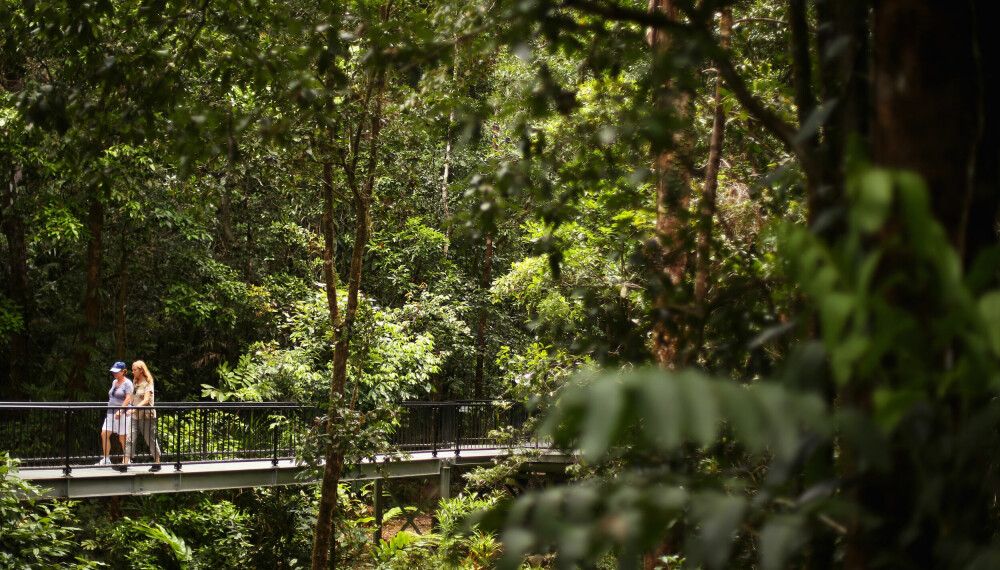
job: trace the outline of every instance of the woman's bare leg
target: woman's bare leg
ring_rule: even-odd
[[[102,447],[103,457],[109,459],[110,453],[110,442],[111,432],[102,430],[101,435],[101,441]]]
[[[121,445],[124,453],[126,442],[126,435],[123,434],[118,436]],[[127,455],[123,455],[123,464],[128,464],[130,461],[130,457]]]

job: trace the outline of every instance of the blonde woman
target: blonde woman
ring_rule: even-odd
[[[154,409],[154,381],[153,377],[144,361],[138,359],[132,365],[134,389],[133,406],[138,409],[130,410],[126,413],[133,417],[124,448],[125,456],[121,471],[125,471],[133,453],[136,434],[141,432],[152,454],[154,463],[150,468],[151,472],[161,471],[160,458],[161,452],[157,438],[156,413]]]

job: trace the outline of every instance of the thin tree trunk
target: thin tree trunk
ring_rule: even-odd
[[[445,158],[442,182],[442,205],[445,223],[447,224],[445,229],[446,235],[445,244],[443,250],[443,255],[446,259],[448,255],[452,230],[450,222],[450,214],[448,202],[448,187],[450,176],[451,157],[452,149],[453,128],[455,113],[454,105],[452,105],[449,116],[446,134],[446,141]],[[458,64],[458,47],[456,44],[455,51],[455,61],[452,68],[452,89],[456,89],[456,84]]]
[[[334,363],[330,394],[331,403],[327,426],[327,434],[331,438],[326,451],[324,472],[321,484],[321,498],[318,512],[313,550],[312,569],[317,570],[327,567],[332,536],[333,525],[336,515],[338,487],[344,464],[344,454],[336,429],[339,422],[338,407],[344,400],[346,385],[346,375],[350,344],[356,317],[364,251],[368,236],[368,200],[355,193],[356,220],[348,289],[348,300],[343,320],[335,329]],[[336,303],[336,299],[331,300],[327,302]]]
[[[9,338],[10,351],[8,384],[4,389],[0,389],[0,396],[12,400],[20,399],[21,391],[31,360],[29,352],[30,324],[30,310],[28,292],[28,270],[24,224],[19,211],[18,197],[23,170],[16,168],[12,174],[9,184],[5,184],[0,199],[0,226],[6,239],[9,256],[10,273],[8,279],[8,289],[10,297],[21,317],[22,325],[21,329],[10,333]]]
[[[335,250],[336,246],[334,224],[333,168],[331,163],[323,163],[323,190],[324,206],[323,217],[324,251],[323,273],[328,304],[328,310],[332,327],[335,331],[340,325],[340,317],[337,299],[337,292],[338,278],[335,266]]]
[[[816,124],[818,109],[816,95],[813,90],[812,65],[810,50],[806,0],[790,0],[789,7],[790,47],[792,66],[792,80],[799,130],[798,138],[800,142],[799,153],[812,157],[813,168],[805,172],[805,182],[808,208],[809,224],[814,227],[819,213],[827,210],[829,190],[824,183],[824,164],[818,157],[816,152],[820,144],[820,127]],[[813,131],[807,133],[804,129]]]
[[[96,336],[100,322],[102,277],[101,273],[103,246],[102,242],[104,225],[104,208],[98,197],[95,195],[90,198],[87,220],[89,235],[87,251],[87,278],[84,305],[84,313],[86,320],[85,328],[81,333],[78,341],[72,369],[69,376],[67,387],[71,397],[85,390],[85,376],[91,361],[91,355],[96,346]]]
[[[451,161],[452,141],[452,125],[454,121],[454,107],[450,113],[447,127],[445,157],[442,181],[441,195],[442,205],[446,227],[446,238],[443,250],[443,256],[447,258],[449,248],[452,229],[449,222],[450,214],[448,202],[448,194],[449,174]]]
[[[327,427],[327,433],[330,439],[327,445],[312,555],[312,570],[321,570],[328,567],[338,500],[338,488],[344,465],[344,448],[339,439],[338,426],[340,421],[338,409],[345,399],[347,363],[358,306],[364,254],[369,235],[371,199],[379,157],[378,143],[382,118],[382,100],[385,82],[384,72],[379,71],[371,80],[373,84],[366,97],[366,106],[374,90],[374,108],[369,114],[368,120],[366,178],[362,184],[357,178],[358,162],[362,154],[361,138],[365,128],[365,121],[360,122],[350,141],[349,159],[342,162],[348,185],[352,192],[355,210],[355,232],[348,283],[348,299],[342,322],[333,321],[335,315],[331,312],[331,321],[334,325],[335,347]],[[327,193],[324,219],[327,244],[332,248],[333,225],[332,220],[332,171],[328,183],[323,186]],[[387,18],[387,10],[383,7],[383,19]],[[333,251],[329,254],[332,269]],[[336,298],[327,302],[336,305]]]
[[[335,440],[336,436],[335,429],[337,421],[338,407],[346,386],[346,375],[338,374],[341,358],[346,366],[346,357],[343,357],[341,347],[345,337],[338,307],[336,276],[334,261],[333,187],[332,166],[325,163],[323,188],[324,202],[323,229],[325,245],[323,271],[326,282],[326,292],[331,323],[335,335],[334,368],[330,391],[330,403],[327,415],[326,433],[330,440],[327,445],[323,477],[321,483],[321,498],[317,519],[312,556],[313,568],[318,569],[326,568],[331,544],[332,524],[336,510],[338,486],[343,467],[343,456]]]
[[[247,224],[246,237],[247,258],[246,267],[246,278],[248,282],[253,283],[254,265],[254,246],[252,228],[254,224]],[[244,204],[245,210],[248,214],[251,208],[250,197],[250,191],[248,185],[244,184],[245,191],[244,198]]]
[[[485,298],[489,290],[494,249],[492,235],[486,234],[486,247],[483,265],[483,271],[481,287],[484,297],[484,304],[482,308],[477,333],[477,354],[474,389],[474,398],[479,399],[483,398],[484,369],[486,350],[486,329],[488,314],[488,306]]]
[[[707,295],[710,270],[711,245],[717,198],[718,177],[725,135],[726,116],[722,100],[721,77],[716,77],[713,128],[710,143],[709,155],[700,203],[700,230],[698,236],[698,259],[695,286],[695,301],[699,304],[703,303]],[[720,22],[720,44],[723,49],[729,49],[732,24],[732,16],[729,8],[722,11]]]
[[[659,316],[653,326],[652,350],[655,359],[661,366],[674,367],[680,356],[681,348],[680,327],[675,313],[668,310],[674,290],[683,285],[686,276],[688,261],[684,215],[688,208],[690,199],[690,181],[686,170],[681,163],[679,151],[685,148],[686,142],[682,130],[674,132],[672,143],[656,151],[653,161],[656,178],[656,193],[655,197],[656,223],[655,227],[660,241],[659,259],[657,263],[662,273],[663,290],[656,301]],[[677,91],[673,81],[667,79],[654,95],[657,106],[672,107],[679,118],[686,117],[688,98],[685,93]],[[671,47],[670,37],[662,30],[650,28],[646,36],[654,57],[662,57]],[[678,10],[671,0],[649,0],[649,11],[662,13],[675,20],[678,16]]]
[[[126,348],[126,303],[127,295],[128,273],[126,265],[127,259],[127,229],[123,228],[121,236],[121,252],[119,273],[120,285],[118,293],[116,317],[116,344],[117,358],[121,360],[125,360]]]
[[[227,150],[225,182],[221,190],[221,199],[218,207],[222,256],[228,258],[231,252],[235,238],[232,227],[231,214],[231,196],[234,183],[234,177],[236,154],[236,141],[232,129],[232,114],[231,109],[227,120]]]
[[[680,163],[678,151],[686,145],[682,131],[675,131],[670,145],[655,151],[653,162],[656,179],[655,207],[656,215],[655,227],[659,241],[658,259],[655,264],[661,275],[662,289],[653,301],[657,309],[652,331],[652,350],[654,359],[663,368],[674,368],[681,357],[681,341],[680,332],[683,326],[676,312],[669,310],[669,304],[675,296],[674,291],[683,285],[688,263],[685,224],[682,214],[688,211],[690,196],[690,181],[686,170]],[[672,79],[666,79],[654,94],[654,104],[662,108],[672,107],[677,117],[681,119],[686,115],[687,95],[677,90]],[[654,59],[664,57],[671,47],[671,38],[665,31],[649,28],[646,37]],[[669,533],[656,547],[642,556],[643,570],[651,570],[659,566],[660,557],[672,553],[672,537]],[[678,9],[672,0],[649,0],[648,11],[664,13],[671,20],[678,20]]]

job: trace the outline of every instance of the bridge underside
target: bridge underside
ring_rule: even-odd
[[[148,472],[149,464],[133,464],[124,474],[105,466],[75,466],[69,476],[61,468],[21,470],[19,477],[43,488],[42,498],[79,498],[202,491],[271,486],[308,484],[316,482],[316,473],[290,459],[279,459],[276,464],[271,460],[184,463],[178,471],[172,463],[163,463],[161,472]],[[439,454],[436,458],[429,452],[414,453],[407,456],[386,456],[346,467],[341,481],[356,481],[403,478],[440,478],[444,497],[453,468],[489,465],[497,458],[510,454],[508,449],[478,449],[465,451],[460,456]],[[563,470],[573,457],[561,453],[542,452],[528,461],[533,471]]]

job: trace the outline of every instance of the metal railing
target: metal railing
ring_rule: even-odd
[[[439,451],[453,451],[457,456],[463,450],[496,448],[499,442],[493,433],[506,427],[521,428],[529,417],[525,405],[518,403],[510,403],[486,400],[443,402],[410,402],[403,404],[404,413],[400,421],[401,425],[394,434],[392,444],[398,449],[404,451],[430,451],[436,456]]]
[[[273,463],[295,456],[296,448],[323,412],[312,406],[289,403],[157,403],[156,408],[157,440],[162,451],[161,462],[179,470],[184,463],[271,459]],[[61,467],[67,475],[74,469],[92,466],[102,458],[100,436],[101,425],[110,408],[102,403],[53,403],[0,402],[0,450],[19,460],[22,469]],[[529,417],[523,405],[491,401],[452,401],[448,402],[404,402],[399,426],[392,435],[391,444],[400,451],[453,452],[456,456],[463,450],[498,447],[499,442],[492,432],[508,427],[520,428]],[[132,462],[147,463],[152,459],[146,438],[136,433]],[[117,436],[111,435],[112,462],[120,462],[123,452]]]

